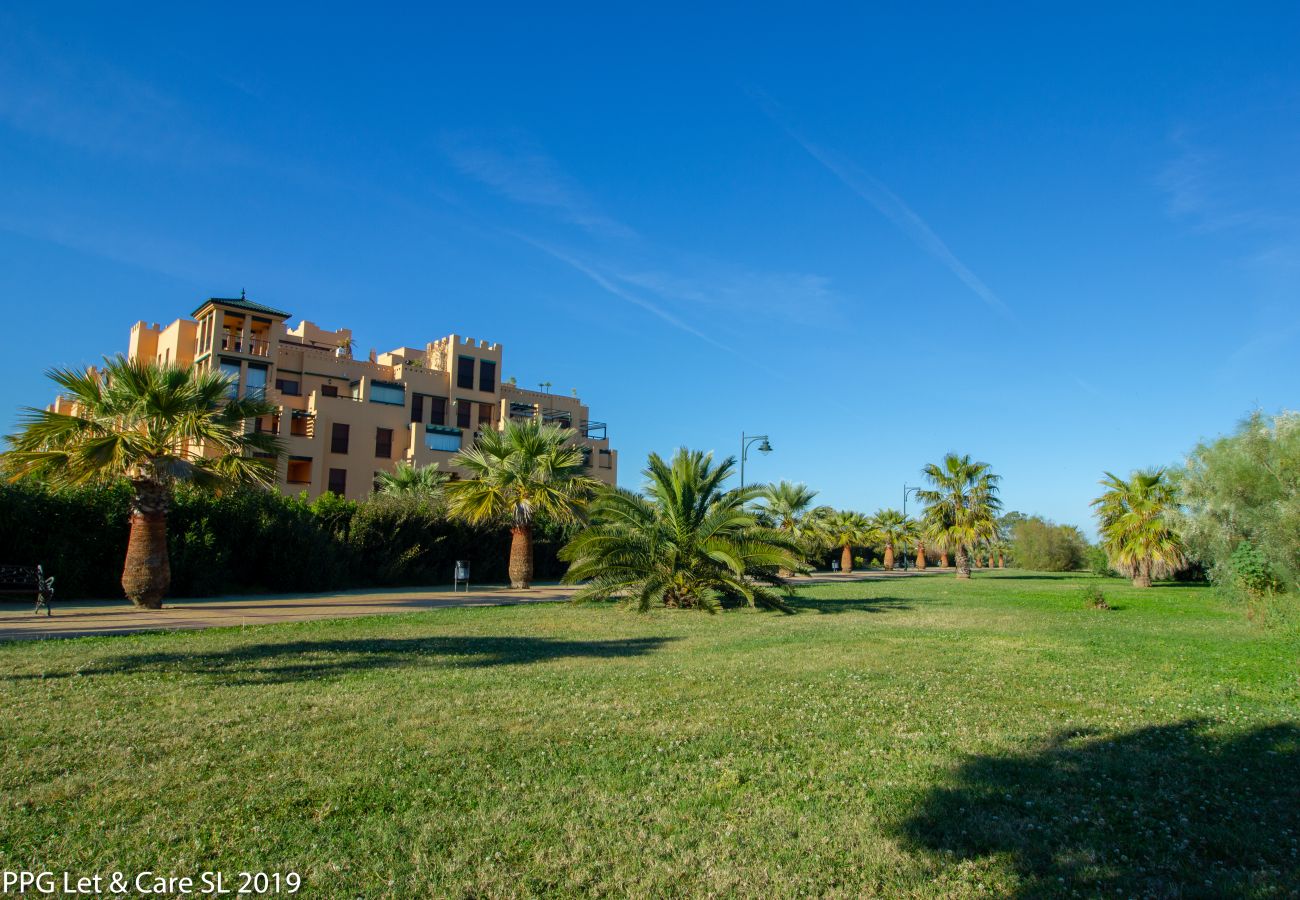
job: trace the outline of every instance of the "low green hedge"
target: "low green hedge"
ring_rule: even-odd
[[[454,559],[469,559],[474,583],[500,583],[507,580],[509,530],[471,526],[448,518],[439,507],[409,499],[378,497],[359,503],[326,495],[313,503],[267,491],[243,490],[214,494],[183,487],[178,489],[168,520],[173,596],[211,596],[224,593],[275,592],[310,592],[354,587],[450,584]],[[54,490],[33,481],[0,485],[0,564],[41,564],[56,577],[57,596],[63,599],[121,597],[120,579],[129,531],[130,488],[125,484]],[[555,554],[568,537],[563,530],[543,521],[536,528],[535,555],[537,580],[556,580],[565,569]]]

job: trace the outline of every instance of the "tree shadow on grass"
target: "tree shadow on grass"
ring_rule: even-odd
[[[911,602],[892,597],[828,598],[821,599],[799,595],[786,600],[789,606],[797,612],[814,612],[822,614],[835,614],[851,612],[861,612],[880,613],[894,611],[909,610],[913,608]]]
[[[1007,854],[1022,880],[1015,896],[1116,894],[1141,897],[1300,896],[1300,726],[1287,722],[1226,737],[1211,734],[1202,721],[1146,728],[1114,738],[1098,738],[1086,732],[1062,733],[1025,756],[973,756],[960,767],[951,786],[935,789],[900,829],[915,845],[965,859]]]
[[[529,664],[567,658],[616,659],[642,655],[656,650],[675,639],[659,637],[581,641],[534,637],[440,637],[295,641],[249,644],[214,653],[188,652],[127,654],[76,672],[23,676],[31,679],[58,677],[148,673],[179,673],[210,676],[229,684],[265,684],[331,677],[359,671],[428,666],[484,668],[505,665]]]

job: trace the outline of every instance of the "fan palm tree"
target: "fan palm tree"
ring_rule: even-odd
[[[130,531],[122,579],[124,593],[137,607],[158,609],[171,584],[167,540],[167,516],[176,482],[187,481],[206,488],[244,484],[273,487],[281,444],[272,434],[247,430],[248,421],[274,413],[275,407],[259,397],[232,398],[230,379],[219,371],[115,357],[106,358],[103,370],[52,369],[47,373],[70,403],[70,412],[25,409],[19,433],[9,437],[3,464],[13,478],[32,476],[59,487],[127,479],[132,489]]]
[[[999,476],[993,474],[988,463],[972,461],[969,455],[960,456],[951,453],[946,455],[940,464],[928,464],[922,471],[932,488],[918,491],[917,496],[927,506],[926,518],[932,538],[938,537],[956,553],[957,578],[968,579],[971,573],[971,553],[979,544],[996,536],[996,515],[1002,505],[997,495]]]
[[[922,524],[918,522],[917,529],[917,535],[915,539],[915,567],[920,570],[926,570],[928,562],[926,555],[926,541]]]
[[[715,612],[720,608],[743,605],[789,611],[778,589],[784,586],[779,570],[807,570],[799,557],[799,545],[790,533],[761,524],[748,504],[764,491],[756,486],[726,490],[722,486],[734,469],[734,457],[715,465],[711,454],[680,449],[669,463],[653,452],[644,473],[649,481],[644,495],[623,489],[606,489],[591,504],[590,524],[561,551],[560,558],[572,562],[564,581],[585,583],[572,599],[580,601],[626,597],[644,612],[657,605]]]
[[[850,574],[853,570],[852,546],[861,545],[872,539],[872,531],[869,520],[860,513],[849,511],[832,511],[821,518],[820,524],[826,546],[841,549],[841,571]]]
[[[885,570],[894,570],[896,548],[902,549],[917,537],[919,532],[916,523],[896,509],[881,509],[870,520],[870,526],[875,538],[884,545],[883,566]]]
[[[484,431],[474,445],[452,458],[451,465],[467,470],[471,478],[447,482],[443,487],[452,513],[473,524],[498,523],[510,526],[512,536],[508,570],[512,588],[530,588],[533,574],[533,524],[539,514],[561,524],[579,521],[581,510],[599,483],[587,475],[582,450],[572,442],[575,431],[530,420],[511,420],[502,431]]]
[[[1092,502],[1098,518],[1101,541],[1113,567],[1131,576],[1134,587],[1151,587],[1153,577],[1166,577],[1183,564],[1185,559],[1181,539],[1171,524],[1178,502],[1178,489],[1162,468],[1134,471],[1128,481],[1108,471],[1099,483],[1107,490]]]
[[[950,562],[949,557],[952,549],[948,534],[947,524],[941,508],[933,507],[925,510],[920,521],[921,538],[926,548],[939,555],[939,567],[948,568]]]
[[[812,506],[818,492],[802,484],[783,481],[763,487],[759,496],[763,504],[760,516],[768,524],[794,538],[800,544],[802,557],[807,558],[816,552],[821,541],[820,520],[831,508],[824,506]]]
[[[375,493],[386,496],[416,497],[427,500],[435,500],[441,497],[443,485],[449,481],[449,474],[439,471],[437,462],[422,466],[416,466],[400,460],[392,473],[382,472],[377,475]]]

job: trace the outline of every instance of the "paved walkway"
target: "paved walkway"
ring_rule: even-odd
[[[448,588],[406,588],[374,589],[303,595],[245,595],[233,597],[167,600],[163,610],[139,610],[126,601],[91,601],[55,602],[53,617],[33,615],[31,602],[0,597],[0,641],[120,634],[157,630],[191,630],[215,627],[245,626],[407,612],[450,607],[491,606],[567,600],[577,588],[569,586],[539,585],[525,591],[502,587],[477,588],[467,593],[454,593]],[[827,574],[793,580],[798,584],[825,583],[907,576],[912,573],[878,571],[859,574]]]

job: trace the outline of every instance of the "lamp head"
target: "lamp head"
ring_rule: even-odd
[[[773,449],[768,440],[764,439],[757,449],[762,453],[765,454],[771,453]]]

